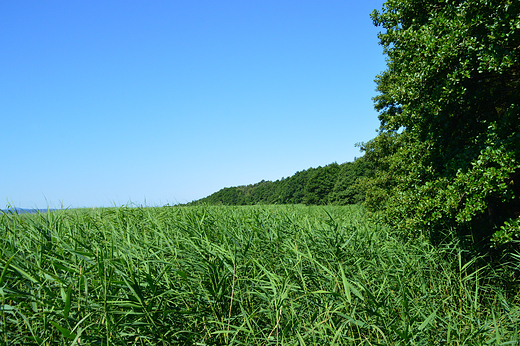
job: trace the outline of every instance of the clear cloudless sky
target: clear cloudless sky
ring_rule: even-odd
[[[280,0],[62,1],[22,1],[3,1],[0,5],[0,196],[3,208],[9,205],[26,208],[114,206],[130,203],[151,206],[189,202],[206,196],[224,187],[250,184],[265,180],[277,180],[308,168],[349,161],[362,155],[353,144],[374,138],[379,124],[372,99],[376,95],[374,77],[385,69],[385,59],[369,14],[375,9],[381,9],[384,0]]]

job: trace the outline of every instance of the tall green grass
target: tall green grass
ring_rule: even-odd
[[[0,342],[4,345],[373,345],[515,345],[520,340],[520,295],[519,290],[520,256],[513,254],[511,261],[497,266],[485,265],[461,249],[455,240],[434,248],[427,240],[405,238],[376,220],[368,219],[360,207],[257,206],[247,207],[208,207],[114,208],[90,210],[68,210],[30,215],[0,214]]]

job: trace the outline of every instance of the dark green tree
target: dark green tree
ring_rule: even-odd
[[[309,169],[297,172],[292,176],[284,180],[282,188],[280,192],[280,202],[283,204],[298,204],[303,203],[303,199],[305,195],[305,187],[307,184],[307,182],[312,175],[315,170],[314,168],[309,168]]]
[[[362,146],[369,160],[375,165],[376,173],[372,178],[363,180],[366,190],[366,203],[369,208],[382,210],[388,221],[403,229],[433,231],[454,227],[462,232],[471,232],[476,241],[492,239],[496,243],[505,242],[519,236],[518,221],[520,206],[520,2],[515,0],[391,0],[385,3],[381,11],[374,11],[371,15],[375,25],[382,28],[379,38],[387,58],[387,69],[376,78],[378,94],[374,99],[381,123],[378,137]]]
[[[364,201],[365,195],[357,183],[358,179],[365,176],[369,176],[371,172],[369,165],[364,157],[357,159],[353,162],[347,162],[340,165],[340,169],[334,186],[329,198],[332,203],[338,205],[356,204]]]
[[[333,190],[340,168],[337,163],[333,163],[324,167],[319,167],[315,170],[310,178],[309,178],[305,187],[305,194],[302,202],[309,205],[322,205],[331,203],[329,196]]]

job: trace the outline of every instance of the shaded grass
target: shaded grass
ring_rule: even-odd
[[[174,345],[433,345],[517,345],[520,335],[520,297],[517,280],[520,269],[520,256],[498,266],[484,265],[464,252],[456,241],[434,248],[426,241],[407,239],[376,220],[367,218],[360,207],[251,206],[247,207],[202,207],[122,208],[59,211],[30,215],[0,214],[0,337],[4,345]]]

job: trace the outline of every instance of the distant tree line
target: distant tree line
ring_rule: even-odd
[[[357,185],[358,178],[371,175],[372,168],[362,157],[354,161],[340,164],[334,163],[325,166],[296,172],[293,176],[274,181],[267,181],[263,180],[257,183],[245,186],[229,187],[224,188],[204,198],[190,203],[191,204],[230,205],[282,204],[327,205],[325,204],[341,205],[354,204],[363,202],[365,197],[361,187]]]

